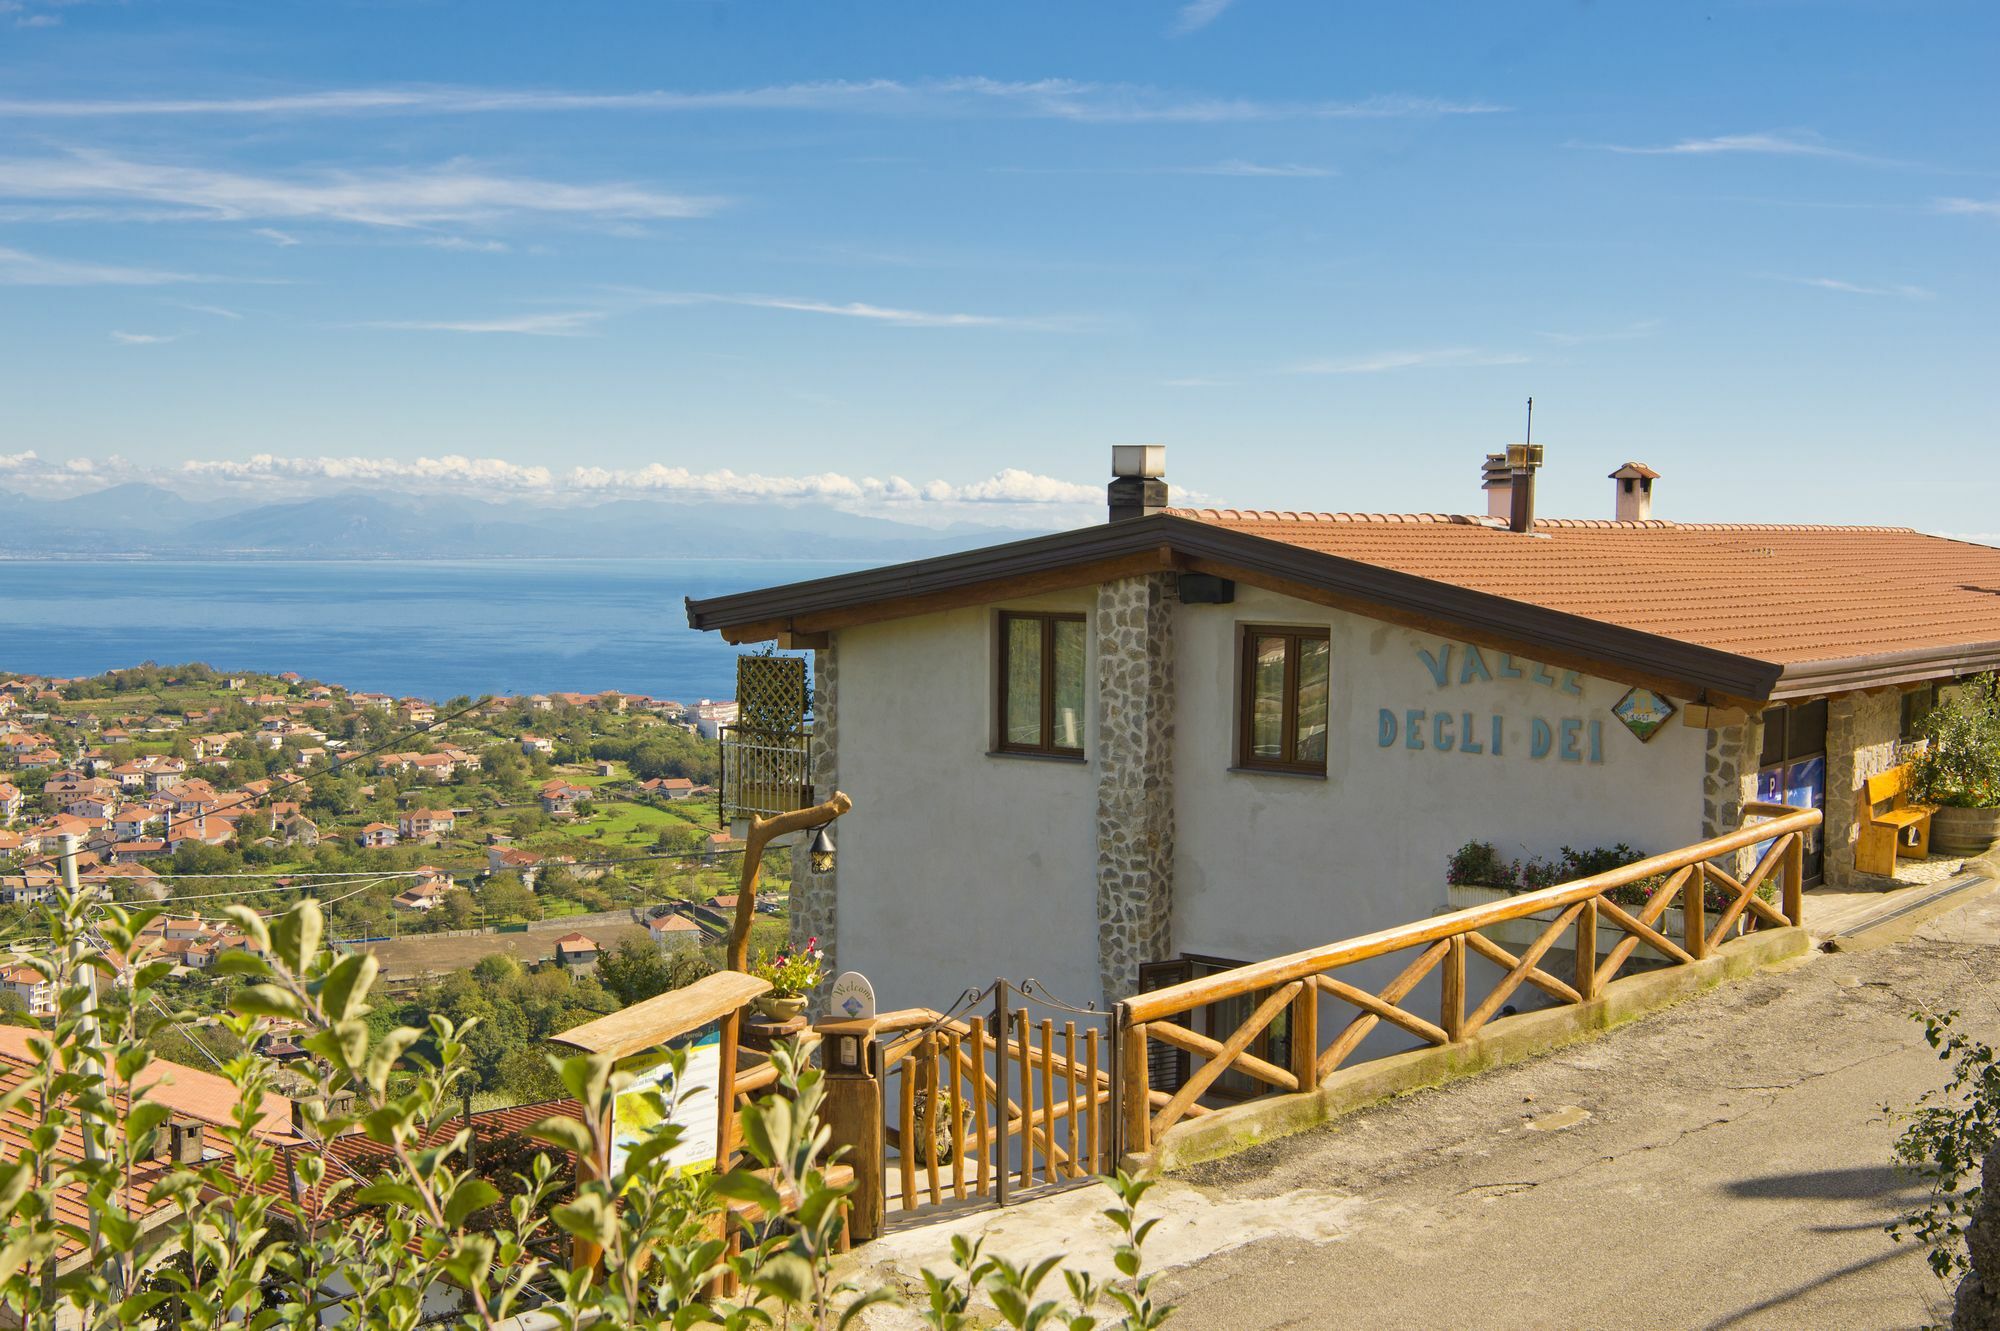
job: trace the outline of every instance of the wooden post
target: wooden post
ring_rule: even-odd
[[[848,1226],[850,1242],[865,1242],[880,1235],[885,1202],[883,1094],[875,1050],[871,1047],[863,1054],[858,1071],[828,1070],[822,1119],[830,1134],[830,1148],[844,1148],[843,1160],[853,1168],[855,1187],[849,1201]]]
[[[1685,882],[1682,894],[1682,905],[1684,916],[1684,946],[1690,957],[1698,961],[1708,955],[1706,931],[1705,906],[1706,866],[1698,863]]]
[[[1318,1085],[1317,1066],[1319,1048],[1318,1021],[1320,994],[1318,983],[1307,983],[1293,1001],[1290,1014],[1290,1069],[1296,1078],[1299,1091],[1309,1091]]]
[[[1592,898],[1583,902],[1575,926],[1575,986],[1582,1002],[1588,1002],[1598,997],[1596,941],[1598,912],[1596,899]]]
[[[762,855],[772,840],[788,834],[829,824],[852,809],[852,800],[839,790],[821,805],[768,817],[751,817],[743,854],[737,903],[727,947],[727,970],[747,974],[748,935],[754,919],[755,898],[761,871]],[[741,1009],[726,1016],[721,1029],[719,1056],[721,1084],[718,1111],[717,1155],[719,1168],[727,1169],[734,1153],[736,1122],[733,1086],[741,1039]]]
[[[1805,831],[1795,835],[1786,852],[1783,868],[1782,912],[1793,927],[1803,926],[1803,863]]]
[[[1463,1038],[1465,1014],[1466,946],[1463,934],[1451,936],[1448,942],[1448,949],[1441,968],[1441,1010],[1440,1025],[1450,1042],[1457,1042]]]
[[[1129,1025],[1119,1031],[1120,1085],[1122,1135],[1120,1146],[1125,1154],[1143,1156],[1150,1153],[1150,1087],[1146,1028],[1142,1025]]]

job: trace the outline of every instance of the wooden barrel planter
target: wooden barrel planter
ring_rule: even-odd
[[[2000,808],[1968,808],[1939,806],[1932,815],[1930,843],[1932,850],[1957,855],[1972,855],[1982,853],[2000,839]]]

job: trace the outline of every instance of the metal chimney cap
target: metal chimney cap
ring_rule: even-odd
[[[1135,444],[1131,445],[1114,445],[1112,469],[1114,477],[1155,479],[1164,477],[1165,457],[1165,446],[1157,444]]]

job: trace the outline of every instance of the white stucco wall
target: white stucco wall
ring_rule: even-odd
[[[1551,670],[1537,683],[1535,662],[1515,660],[1521,678],[1506,678],[1499,652],[1479,657],[1493,678],[1462,682],[1467,649],[1446,640],[1240,586],[1234,605],[1177,607],[1175,948],[1245,962],[1429,915],[1443,904],[1446,860],[1467,839],[1489,840],[1512,859],[1625,841],[1646,852],[1699,840],[1704,732],[1671,722],[1642,745],[1609,711],[1626,686]],[[1099,998],[1095,885],[1096,733],[1086,732],[1086,763],[991,756],[994,605],[840,631],[839,780],[857,806],[840,824],[839,964],[870,976],[881,1008],[948,1005],[962,989],[1004,976],[1043,979],[1055,994],[1079,1003]],[[1327,779],[1233,772],[1239,624],[1327,625],[1333,670]],[[1008,608],[1090,611],[1093,590],[1005,603]],[[1424,710],[1424,748],[1406,747],[1410,710]],[[1453,749],[1438,751],[1433,715],[1450,713]],[[1550,753],[1533,757],[1534,719],[1549,723]],[[1382,708],[1397,715],[1396,742],[1382,745]],[[1457,747],[1469,712],[1480,754]],[[1501,717],[1501,753],[1490,751],[1493,716]],[[1419,649],[1449,671],[1440,687]],[[1575,761],[1561,756],[1567,718]],[[1096,713],[1094,669],[1086,715]]]
[[[1609,711],[1628,686],[1512,660],[1522,678],[1505,678],[1501,653],[1484,651],[1468,682],[1465,644],[1240,586],[1232,605],[1180,607],[1178,640],[1176,942],[1181,951],[1246,961],[1348,937],[1430,914],[1443,902],[1446,861],[1466,840],[1488,840],[1508,858],[1552,857],[1564,843],[1583,849],[1622,841],[1652,853],[1699,840],[1705,732],[1671,721],[1643,745]],[[1245,624],[1328,626],[1332,656],[1328,770],[1326,779],[1234,772],[1238,627]],[[1422,749],[1408,748],[1409,712],[1422,710]],[[1549,753],[1533,757],[1535,719],[1548,723]],[[1449,715],[1450,752],[1437,749],[1436,716]],[[1572,721],[1574,762],[1563,760],[1564,720]],[[1394,741],[1383,746],[1383,708],[1397,719]],[[1468,713],[1478,754],[1461,748]],[[1501,717],[1501,751],[1493,753],[1492,726]],[[1601,761],[1592,762],[1592,724]]]
[[[840,631],[839,781],[856,806],[840,823],[838,933],[839,965],[865,973],[875,985],[879,1009],[948,1006],[965,987],[982,986],[998,976],[1041,979],[1058,996],[1081,1004],[1096,996],[1095,763],[992,755],[994,606],[981,606]],[[1091,612],[1095,590],[1007,602],[1007,608]],[[1095,715],[1095,671],[1088,671],[1085,715]],[[1086,727],[1086,754],[1097,749],[1093,721]]]

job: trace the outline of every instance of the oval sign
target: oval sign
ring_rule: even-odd
[[[845,971],[836,977],[831,986],[829,1009],[835,1020],[870,1020],[877,1015],[875,992],[872,985],[863,974],[853,971]]]

